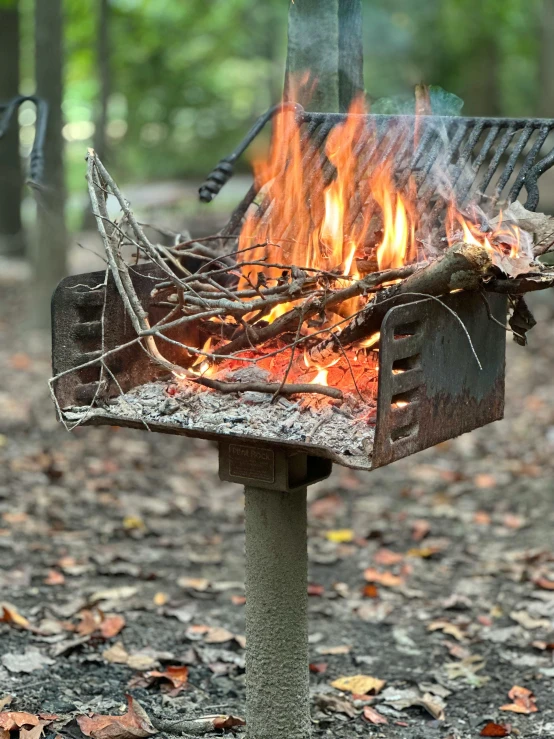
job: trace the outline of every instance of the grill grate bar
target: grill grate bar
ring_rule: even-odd
[[[469,171],[468,172],[467,166],[462,174],[462,182],[466,181],[463,186],[458,187],[458,202],[461,207],[467,198],[483,164],[497,137],[500,130],[500,125],[493,125],[490,130],[480,150]]]
[[[513,202],[518,196],[525,182],[525,180],[533,165],[549,134],[551,129],[544,125],[540,130],[534,143],[528,154],[508,195],[508,202]]]
[[[439,175],[444,188],[449,194],[453,186],[451,179],[448,173],[448,166],[451,160],[461,143],[467,132],[467,125],[459,125],[449,145],[444,161],[441,163],[443,171]],[[432,182],[428,182],[424,192],[419,194],[418,199],[418,211],[422,214],[426,210],[431,199],[437,190],[436,184]],[[435,210],[439,213],[445,206],[445,197],[440,193],[438,193],[438,200],[429,216],[429,222],[433,222]]]
[[[517,143],[515,144],[507,164],[500,176],[494,191],[494,203],[498,200],[504,188],[512,175],[514,168],[521,153],[528,142],[534,130],[531,124],[527,124],[527,125],[521,134]]]
[[[515,126],[510,124],[496,149],[487,171],[478,188],[478,192],[479,196],[483,196],[495,173],[499,165],[501,158],[511,142],[515,132]]]

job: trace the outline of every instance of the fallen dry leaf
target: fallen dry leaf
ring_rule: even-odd
[[[431,530],[431,526],[428,520],[422,519],[417,519],[412,522],[412,539],[417,542],[421,541],[429,534]]]
[[[129,682],[129,687],[148,687],[155,684],[160,684],[163,691],[174,697],[180,693],[186,686],[188,682],[188,668],[185,666],[167,666],[164,671],[152,670],[135,677]]]
[[[344,692],[349,692],[356,695],[377,694],[381,691],[387,682],[371,676],[363,675],[355,675],[353,676],[342,676],[331,683],[331,686]]]
[[[14,605],[6,603],[0,603],[0,622],[9,624],[10,625],[18,626],[25,629],[29,628],[30,624],[28,620],[18,612]]]
[[[19,739],[39,739],[43,735],[45,726],[50,722],[41,720],[37,725],[29,729],[22,727],[19,734]]]
[[[480,733],[480,736],[489,737],[507,737],[511,732],[511,725],[503,725],[492,722],[488,722],[483,728]]]
[[[376,710],[369,706],[365,706],[363,710],[363,716],[365,720],[373,724],[388,724],[388,720]]]
[[[367,582],[372,583],[377,583],[385,587],[395,588],[396,587],[400,587],[404,585],[404,580],[403,578],[388,571],[382,572],[370,567],[364,571],[364,577]]]
[[[126,624],[125,618],[122,615],[107,615],[100,625],[100,632],[105,639],[113,638],[115,636],[119,634]]]
[[[515,621],[528,630],[533,630],[541,628],[546,630],[550,629],[551,624],[549,620],[545,618],[541,619],[535,619],[527,611],[521,610],[523,611],[512,611],[510,614],[510,618]]]
[[[404,558],[403,554],[398,553],[386,548],[381,548],[373,555],[373,560],[376,564],[384,566],[392,566],[401,562]]]
[[[345,699],[331,694],[319,694],[314,697],[315,702],[319,709],[327,713],[336,713],[343,714],[351,718],[357,717],[358,712],[351,702]]]
[[[379,597],[379,592],[377,587],[374,583],[369,583],[362,588],[362,593],[363,597],[367,598],[371,598],[373,599]]]
[[[218,730],[225,729],[234,728],[240,726],[245,726],[246,722],[241,718],[230,715],[226,716],[220,716],[214,717],[213,722],[213,727]]]
[[[337,645],[339,646],[327,647],[322,646],[317,648],[317,652],[322,655],[341,655],[350,653],[352,649],[352,645]]]
[[[203,578],[193,578],[183,577],[178,579],[177,583],[181,587],[199,592],[203,592],[207,591],[210,587],[210,580]]]
[[[339,529],[337,530],[330,530],[325,533],[326,539],[334,543],[348,543],[354,541],[354,531],[351,529]]]
[[[40,720],[38,716],[25,712],[0,712],[0,728],[10,731],[25,726],[35,726],[39,724]]]
[[[12,673],[30,673],[54,664],[54,660],[45,655],[37,649],[33,647],[28,647],[24,653],[6,653],[2,655],[1,660],[2,664]]]
[[[449,622],[445,620],[438,620],[434,621],[428,625],[428,631],[434,632],[439,630],[445,634],[449,635],[459,641],[463,641],[465,639],[465,635],[458,626]]]
[[[444,714],[445,704],[444,700],[439,696],[428,693],[421,694],[416,688],[398,689],[391,687],[384,692],[381,697],[386,705],[389,705],[398,710],[403,710],[410,707],[419,706],[424,708],[437,720],[444,720],[445,716]]]
[[[80,621],[76,629],[77,633],[83,636],[91,635],[98,629],[99,629],[103,619],[103,612],[96,608],[93,610],[86,609],[77,614]]]
[[[513,702],[500,707],[500,710],[524,714],[530,714],[538,711],[535,701],[535,697],[530,689],[515,685],[510,691],[508,695]]]
[[[102,654],[102,656],[107,662],[115,664],[127,664],[129,658],[129,654],[124,647],[122,642],[118,642],[106,650]]]
[[[308,596],[315,597],[321,597],[325,592],[325,587],[319,584],[309,583],[307,587]]]
[[[48,573],[46,577],[43,582],[47,585],[61,585],[65,583],[65,577],[62,573],[57,570],[51,569]]]
[[[7,695],[2,698],[0,698],[0,711],[7,706],[13,701],[13,696],[11,695]]]
[[[220,644],[229,641],[233,640],[235,636],[232,632],[222,627],[209,627],[204,638],[205,643],[210,644]]]
[[[157,732],[152,725],[148,716],[144,710],[136,700],[127,694],[128,712],[118,716],[100,715],[96,714],[92,716],[78,716],[77,721],[82,732],[93,739],[139,739],[151,736]]]
[[[311,673],[318,674],[323,674],[327,671],[328,667],[328,663],[310,663],[309,665],[309,669]]]
[[[532,646],[536,649],[543,651],[554,651],[554,642],[549,642],[538,640],[532,642]]]
[[[447,663],[445,666],[446,673],[449,679],[454,680],[461,678],[465,679],[466,682],[473,687],[479,688],[491,679],[489,677],[476,675],[485,668],[486,663],[483,657],[479,655],[470,655],[463,658],[460,662],[452,663]]]
[[[544,577],[539,577],[534,580],[534,584],[538,587],[545,590],[554,590],[554,581],[548,578]]]

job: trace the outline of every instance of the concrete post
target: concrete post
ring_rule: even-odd
[[[298,0],[289,6],[287,66],[285,80],[285,100],[293,98],[309,111],[346,112],[354,98],[364,92],[363,73],[362,7],[361,0]],[[298,82],[307,72],[311,77],[310,83],[295,91]]]
[[[294,492],[284,492],[245,486],[246,561],[246,637],[247,641],[246,674],[247,706],[247,739],[308,739],[311,735],[310,716],[307,608],[307,488],[303,487]]]

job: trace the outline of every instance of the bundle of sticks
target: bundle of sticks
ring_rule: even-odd
[[[139,340],[152,360],[192,382],[224,392],[253,390],[275,394],[315,393],[336,398],[343,397],[340,389],[318,384],[288,382],[293,364],[303,354],[308,362],[324,367],[344,357],[378,332],[385,314],[392,306],[429,297],[438,299],[454,291],[481,291],[485,302],[488,291],[510,295],[512,312],[511,327],[519,343],[525,343],[525,331],[534,324],[522,297],[525,293],[554,286],[554,269],[528,259],[524,264],[510,259],[507,273],[500,268],[489,248],[460,241],[445,249],[441,257],[432,262],[406,265],[396,269],[371,272],[355,278],[344,276],[341,271],[327,271],[248,258],[250,249],[259,254],[260,243],[238,251],[236,234],[220,234],[202,239],[181,241],[169,247],[151,242],[109,172],[91,149],[87,158],[87,177],[92,206],[108,261],[106,274],[111,274]],[[276,382],[228,382],[219,378],[207,377],[197,370],[200,361],[212,367],[256,365],[275,355],[288,357]],[[134,250],[134,257],[154,263],[157,275],[151,295],[156,305],[166,308],[163,318],[154,323],[134,290],[130,272],[133,266],[123,254],[130,245]],[[544,254],[554,242],[554,228],[549,217],[530,214],[543,235],[542,241],[536,240],[535,255]],[[199,324],[203,337],[211,339],[208,347],[203,339],[197,346],[169,337],[167,331]],[[182,347],[182,363],[176,364],[165,359],[163,348],[168,343]],[[249,267],[258,275],[260,267],[279,271],[280,278],[271,280],[249,279]],[[106,204],[109,193],[116,197],[122,212],[117,220],[109,218]],[[267,317],[278,306],[281,314],[269,321]],[[197,266],[194,272],[189,268],[192,259]]]

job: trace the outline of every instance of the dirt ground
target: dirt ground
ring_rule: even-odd
[[[526,350],[509,343],[507,419],[371,474],[336,468],[329,480],[310,488],[310,619],[314,737],[378,737],[410,739],[468,739],[486,731],[529,739],[554,736],[554,493],[553,489],[554,447],[554,302],[534,301],[538,323]],[[44,728],[46,736],[81,737],[77,717],[90,713],[116,715],[125,711],[125,693],[133,695],[155,723],[165,720],[165,735],[180,734],[185,720],[218,713],[244,717],[243,501],[240,488],[217,480],[217,450],[209,443],[115,428],[78,429],[70,436],[56,421],[46,385],[49,369],[49,337],[20,331],[26,288],[20,281],[0,278],[0,600],[7,604],[0,616],[0,710],[56,715]],[[362,674],[385,682],[360,681],[353,693],[330,686],[336,679]]]

